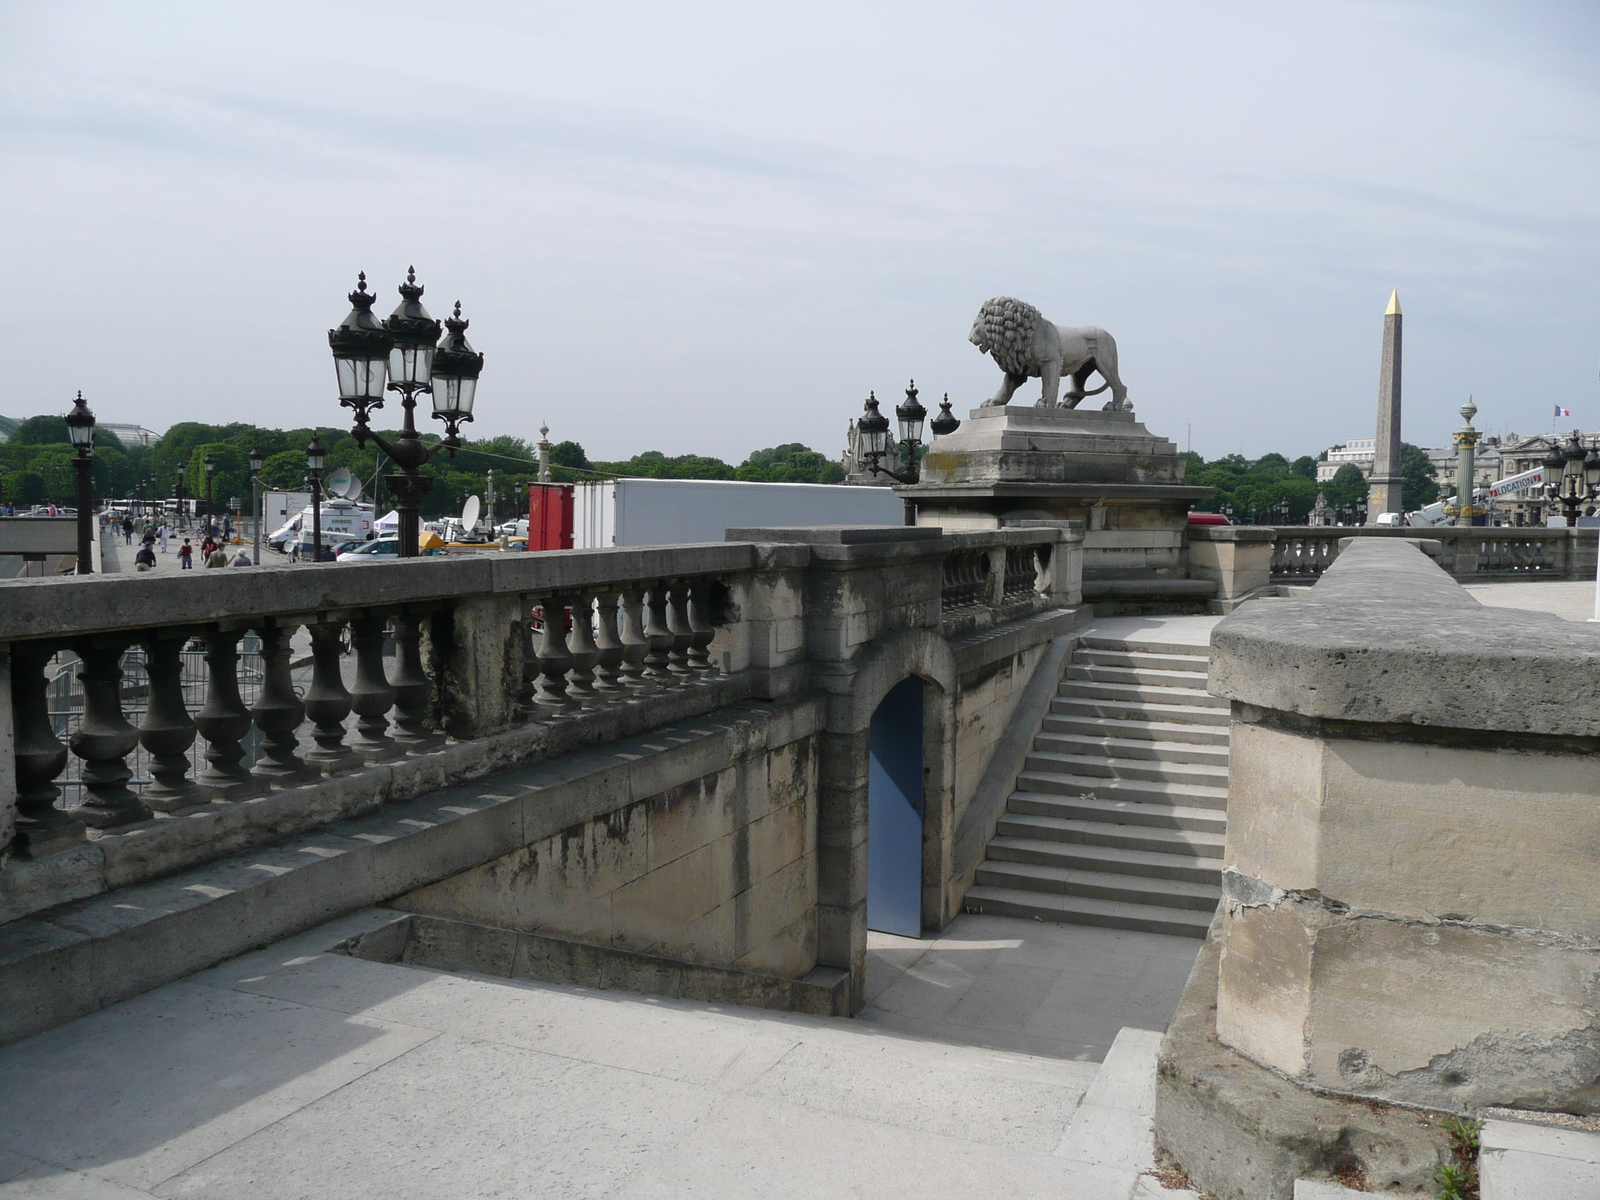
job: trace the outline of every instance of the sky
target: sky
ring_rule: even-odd
[[[995,391],[1000,371],[966,340],[977,307],[993,294],[1022,297],[1060,325],[1101,325],[1115,337],[1130,398],[1147,427],[1207,456],[1309,453],[1374,430],[1382,318],[1392,288],[1405,309],[1404,438],[1444,446],[1470,393],[1488,433],[1549,431],[1555,405],[1573,410],[1559,425],[1600,429],[1600,5],[1543,0],[1382,3],[1074,2],[659,4],[538,2],[189,4],[6,0],[0,21],[0,327],[11,349],[0,415],[65,412],[79,388],[101,419],[163,428],[186,419],[300,426],[341,420],[325,331],[343,319],[358,270],[366,270],[388,312],[412,263],[436,317],[459,299],[485,363],[472,434],[577,440],[598,460],[654,449],[742,460],[751,450],[797,440],[836,457],[868,391],[895,403],[913,376],[930,410],[947,391],[959,416]]]

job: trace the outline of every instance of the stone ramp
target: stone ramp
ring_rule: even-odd
[[[1111,621],[1096,624],[1081,638],[1040,731],[964,904],[971,911],[1204,938],[1219,899],[1228,802],[1228,702],[1207,693],[1208,648],[1203,639],[1215,619],[1181,618]]]
[[[1136,1030],[1118,1038],[1105,1067],[906,1037],[855,1022],[418,969],[329,954],[330,947],[394,921],[395,913],[368,909],[0,1050],[0,1195],[241,1198],[537,1195],[630,1198],[852,1195],[929,1200],[979,1195],[1068,1196],[1084,1200],[1172,1197],[1147,1178],[1155,1034]]]

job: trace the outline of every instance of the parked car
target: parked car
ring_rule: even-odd
[[[337,556],[337,561],[364,563],[397,560],[399,556],[399,540],[397,535],[387,535],[352,545]]]

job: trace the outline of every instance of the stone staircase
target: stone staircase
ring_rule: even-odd
[[[1079,643],[992,841],[964,903],[973,911],[1203,938],[1220,898],[1220,875],[1226,828],[1229,711],[1227,701],[1206,693],[1208,653],[1202,646],[1088,636]]]

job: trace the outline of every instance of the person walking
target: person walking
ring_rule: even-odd
[[[296,533],[288,541],[289,558],[292,563],[298,563],[300,560],[300,542],[298,533]]]
[[[180,560],[180,569],[192,569],[193,565],[193,548],[189,538],[184,538],[183,542],[178,552]]]
[[[214,545],[206,557],[205,565],[207,568],[228,567],[228,558],[226,552],[219,546]]]
[[[121,526],[124,536],[126,545],[131,546],[134,527],[133,521],[128,517],[124,517]]]
[[[161,554],[166,554],[168,550],[169,531],[167,525],[163,522],[158,527],[157,532],[157,536],[160,546]]]
[[[230,562],[230,566],[249,566],[253,565],[251,558],[242,547]]]
[[[135,556],[136,572],[146,572],[156,568],[156,560],[151,542],[143,543]]]

